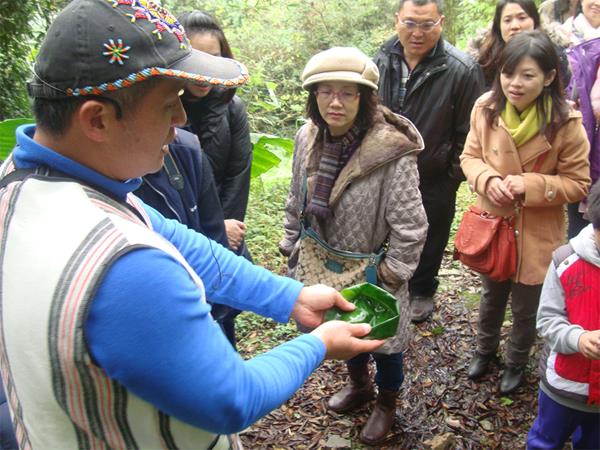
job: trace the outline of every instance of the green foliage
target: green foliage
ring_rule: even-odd
[[[495,0],[452,0],[457,4],[455,25],[456,35],[455,43],[458,47],[464,49],[471,38],[476,35],[478,30],[484,28],[490,24],[493,18],[496,2]]]
[[[435,336],[438,336],[442,334],[446,331],[446,328],[443,326],[438,326],[431,329],[431,334]]]
[[[355,46],[372,56],[383,40],[394,33],[393,19],[398,0],[320,0],[306,1],[272,0],[226,0],[218,2],[204,1],[179,0],[162,2],[177,14],[192,9],[205,10],[219,19],[233,48],[236,58],[248,66],[252,79],[249,85],[238,91],[247,104],[252,130],[291,137],[301,123],[306,95],[300,85],[301,71],[310,57],[320,50],[335,46]]]
[[[479,304],[480,299],[480,295],[479,292],[475,291],[463,291],[461,294],[462,299],[464,300],[465,304],[468,309],[472,309]]]
[[[289,186],[289,176],[280,178],[273,178],[270,171],[265,177],[261,177],[251,187],[250,197],[246,219],[247,230],[246,242],[255,262],[277,273],[286,274],[286,259],[278,252],[278,243],[283,236],[283,228],[284,208]],[[277,171],[272,172],[277,177]]]
[[[5,160],[8,155],[12,150],[16,144],[16,140],[15,131],[17,127],[23,124],[32,123],[34,119],[22,118],[17,119],[10,119],[0,122],[0,160]]]
[[[447,248],[448,251],[453,251],[453,247],[454,237],[464,213],[468,207],[470,205],[474,203],[476,197],[475,193],[471,192],[466,182],[462,182],[457,192],[456,205],[456,210],[453,222],[451,228],[451,234],[449,240]]]
[[[289,157],[293,151],[293,142],[291,139],[268,135],[255,133],[251,133],[251,138],[253,145],[253,158],[251,170],[251,177],[255,178],[275,167],[279,165],[281,158],[275,152],[283,153],[285,157]]]
[[[31,77],[29,66],[33,60],[34,49],[38,46],[42,39],[53,15],[61,4],[66,3],[49,0],[31,1],[13,0],[0,0],[0,8],[3,12],[0,17],[0,120],[9,117],[30,115],[30,107],[26,92],[26,83]]]
[[[302,123],[306,94],[300,87],[301,71],[310,57],[320,50],[335,46],[355,46],[372,56],[384,40],[394,34],[394,14],[397,8],[397,0],[223,0],[216,2],[209,0],[163,0],[162,4],[176,14],[193,9],[204,10],[214,15],[222,24],[237,59],[247,65],[252,78],[250,83],[238,91],[248,106],[250,125],[253,131],[288,137],[292,137]],[[68,0],[41,0],[37,2],[10,0],[0,0],[0,8],[7,13],[0,17],[0,118],[29,115],[29,105],[25,92],[25,82],[30,78],[29,65],[51,19]],[[495,0],[445,0],[444,35],[463,49],[468,39],[491,20]]]
[[[300,334],[292,321],[286,324],[281,324],[249,312],[245,312],[236,317],[236,335],[239,342],[243,342],[243,347],[239,350],[243,358],[251,358],[280,344],[296,337]]]

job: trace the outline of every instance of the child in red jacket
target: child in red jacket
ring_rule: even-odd
[[[540,361],[540,383],[538,415],[528,435],[527,449],[552,449],[563,448],[566,441],[571,437],[574,449],[600,449],[600,181],[594,185],[588,198],[588,214],[592,223],[585,228],[566,245],[556,250],[543,285],[537,317],[537,329],[547,342]]]

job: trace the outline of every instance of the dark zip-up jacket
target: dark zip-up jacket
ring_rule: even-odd
[[[200,146],[198,139],[195,135],[184,130],[178,129],[176,138],[169,146],[169,150],[178,168],[183,179],[181,192],[173,185],[164,166],[160,171],[144,176],[142,184],[134,193],[145,202],[157,210],[166,217],[177,220],[192,229],[201,233],[228,248],[228,242],[225,230],[223,214],[217,193],[210,165]]]
[[[470,125],[470,115],[474,102],[484,91],[483,75],[478,64],[465,54],[443,39],[439,41],[433,51],[420,62],[411,73],[407,82],[404,103],[400,106],[400,84],[393,81],[400,79],[403,50],[397,37],[392,37],[382,45],[374,60],[380,71],[379,94],[383,104],[412,121],[424,139],[425,149],[419,154],[418,165],[421,183],[438,180],[440,176],[448,176],[459,181],[464,180],[459,160]]]
[[[182,100],[188,117],[188,123],[185,128],[197,135],[212,167],[215,180],[225,219],[236,219],[243,222],[245,217],[249,194],[252,154],[252,149],[245,105],[239,97],[235,96],[227,104],[221,100],[222,91],[213,90],[204,98],[195,101],[183,96]]]
[[[164,217],[177,220],[189,228],[199,232],[229,249],[228,241],[224,224],[224,216],[218,196],[211,168],[207,158],[201,148],[197,137],[193,133],[177,128],[177,136],[169,146],[169,150],[182,178],[180,185],[173,179],[173,173],[169,174],[164,165],[158,172],[144,176],[142,184],[135,192],[144,202],[161,213]],[[232,319],[239,311],[228,306],[212,302],[212,316],[219,322]]]

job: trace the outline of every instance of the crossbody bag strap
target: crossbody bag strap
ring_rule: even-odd
[[[308,220],[305,216],[305,210],[307,206],[307,193],[308,189],[307,182],[307,176],[306,171],[303,176],[301,187],[302,203],[300,209],[300,225],[305,229],[309,228]]]
[[[328,251],[334,253],[342,253],[334,249],[318,235],[318,233],[309,225],[308,220],[305,215],[305,211],[307,204],[307,174],[305,173],[303,177],[301,187],[302,203],[300,209],[300,219],[301,233],[306,237],[311,239]],[[368,263],[364,271],[365,277],[365,281],[374,285],[378,285],[377,268],[383,258],[389,247],[389,238],[386,239],[378,251],[370,254],[360,254],[360,257],[368,258]],[[345,253],[359,255],[357,252],[342,252]],[[343,254],[338,256],[344,256]]]
[[[540,172],[541,167],[545,161],[548,155],[549,151],[549,150],[538,156],[535,164],[532,170],[532,172]]]
[[[548,150],[538,156],[534,165],[530,173],[539,173],[543,164],[545,161],[549,153],[549,150]],[[514,217],[519,214],[522,207],[522,202],[520,199],[515,209],[515,213],[511,218],[511,220],[514,220]],[[522,169],[522,173],[524,173],[523,171]]]
[[[0,179],[0,189],[4,188],[9,184],[15,181],[21,181],[29,176],[37,173],[37,169],[17,169]]]

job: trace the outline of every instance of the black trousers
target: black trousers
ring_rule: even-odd
[[[439,284],[437,277],[449,236],[455,212],[456,193],[460,182],[447,176],[434,180],[421,181],[420,190],[429,225],[426,241],[422,252],[419,264],[412,278],[409,282],[409,291],[411,295],[426,296],[433,296],[436,292]]]
[[[581,230],[587,226],[590,222],[583,218],[583,214],[579,212],[579,202],[568,204],[568,240],[578,235]]]

